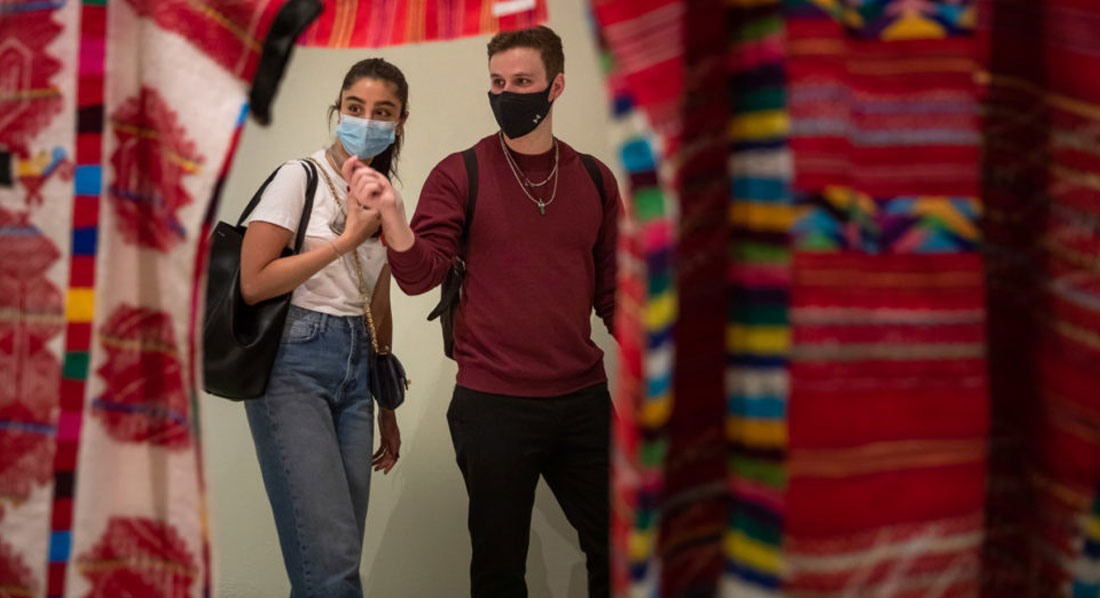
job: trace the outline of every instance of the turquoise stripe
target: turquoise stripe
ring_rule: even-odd
[[[621,150],[621,158],[624,168],[629,172],[642,172],[655,170],[656,166],[653,154],[649,144],[644,138],[636,138],[625,143]]]
[[[660,397],[668,393],[671,388],[671,372],[667,372],[657,377],[647,380],[647,396],[652,397]]]
[[[785,202],[789,200],[790,192],[790,186],[785,180],[743,177],[735,177],[732,181],[732,193],[734,198],[767,202]]]
[[[729,396],[728,405],[728,414],[737,416],[766,419],[782,419],[786,413],[786,403],[781,397],[772,396],[749,397],[741,395]]]

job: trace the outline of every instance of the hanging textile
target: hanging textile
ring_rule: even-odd
[[[301,45],[336,48],[363,47],[381,47],[422,42],[454,39],[534,26],[546,20],[547,16],[546,0],[478,0],[474,1],[442,0],[324,0],[324,10],[321,16],[306,32],[299,41]]]
[[[988,425],[983,269],[978,246],[980,125],[980,44],[973,32],[976,8],[969,2],[867,2],[845,10],[817,0],[786,3],[788,99],[795,218],[790,231],[795,254],[792,267],[788,486],[784,540],[785,590],[791,595],[841,595],[851,592],[885,596],[973,596],[979,591]]]
[[[984,196],[987,207],[986,220],[993,432],[984,562],[989,596],[1096,598],[1100,593],[1100,520],[1097,509],[1100,480],[1100,277],[1100,81],[1093,75],[1100,66],[1100,6],[1084,0],[1049,0],[1045,2],[999,0],[990,4],[981,25],[990,39],[989,92],[984,108]]]
[[[615,596],[652,596],[658,591],[662,571],[656,551],[661,519],[668,444],[667,427],[674,403],[673,373],[675,325],[678,309],[674,248],[678,215],[669,163],[674,159],[679,142],[679,125],[675,108],[681,95],[682,57],[679,51],[683,9],[682,3],[673,1],[640,2],[613,0],[593,3],[594,15],[612,103],[614,140],[628,179],[620,182],[625,200],[625,213],[620,229],[619,287],[615,331],[620,350],[612,463],[612,583]],[[661,86],[640,83],[663,81]]]
[[[197,426],[194,327],[207,221],[214,192],[227,171],[246,108],[245,98],[271,28],[290,30],[290,42],[307,22],[288,22],[280,1],[190,3],[182,1],[16,1],[0,5],[0,239],[0,486],[0,595],[25,597],[128,596],[158,597],[207,596],[211,593],[210,558]]]

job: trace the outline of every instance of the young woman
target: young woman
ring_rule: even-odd
[[[372,468],[388,473],[399,459],[400,437],[394,412],[379,407],[380,447],[372,457],[375,409],[368,385],[369,328],[363,322],[368,297],[379,346],[391,345],[390,274],[385,251],[378,237],[379,214],[361,206],[362,187],[349,193],[347,180],[359,168],[370,168],[388,177],[393,173],[401,146],[407,111],[408,85],[400,69],[382,59],[366,59],[351,66],[328,116],[339,118],[334,143],[308,157],[318,171],[318,182],[302,252],[292,257],[280,257],[284,247],[292,246],[304,205],[307,177],[297,160],[281,167],[249,219],[241,256],[241,290],[245,301],[251,304],[292,291],[291,306],[265,396],[245,402],[247,413],[294,598],[361,598],[359,567]]]

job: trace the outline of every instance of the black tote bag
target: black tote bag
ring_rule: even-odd
[[[233,400],[257,398],[263,395],[279,345],[292,293],[271,298],[250,306],[245,303],[240,293],[240,266],[241,248],[246,228],[242,224],[259,202],[265,189],[275,176],[277,169],[267,179],[254,195],[235,225],[220,221],[213,231],[210,246],[203,331],[203,375],[205,392]],[[301,164],[307,174],[306,196],[293,248],[284,248],[282,257],[296,255],[301,249],[311,214],[318,178],[313,166],[304,160]]]

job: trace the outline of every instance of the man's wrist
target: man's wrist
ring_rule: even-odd
[[[387,245],[389,248],[397,252],[404,252],[411,248],[415,240],[415,235],[402,215],[394,213],[387,214],[383,212],[383,230],[386,237]]]

